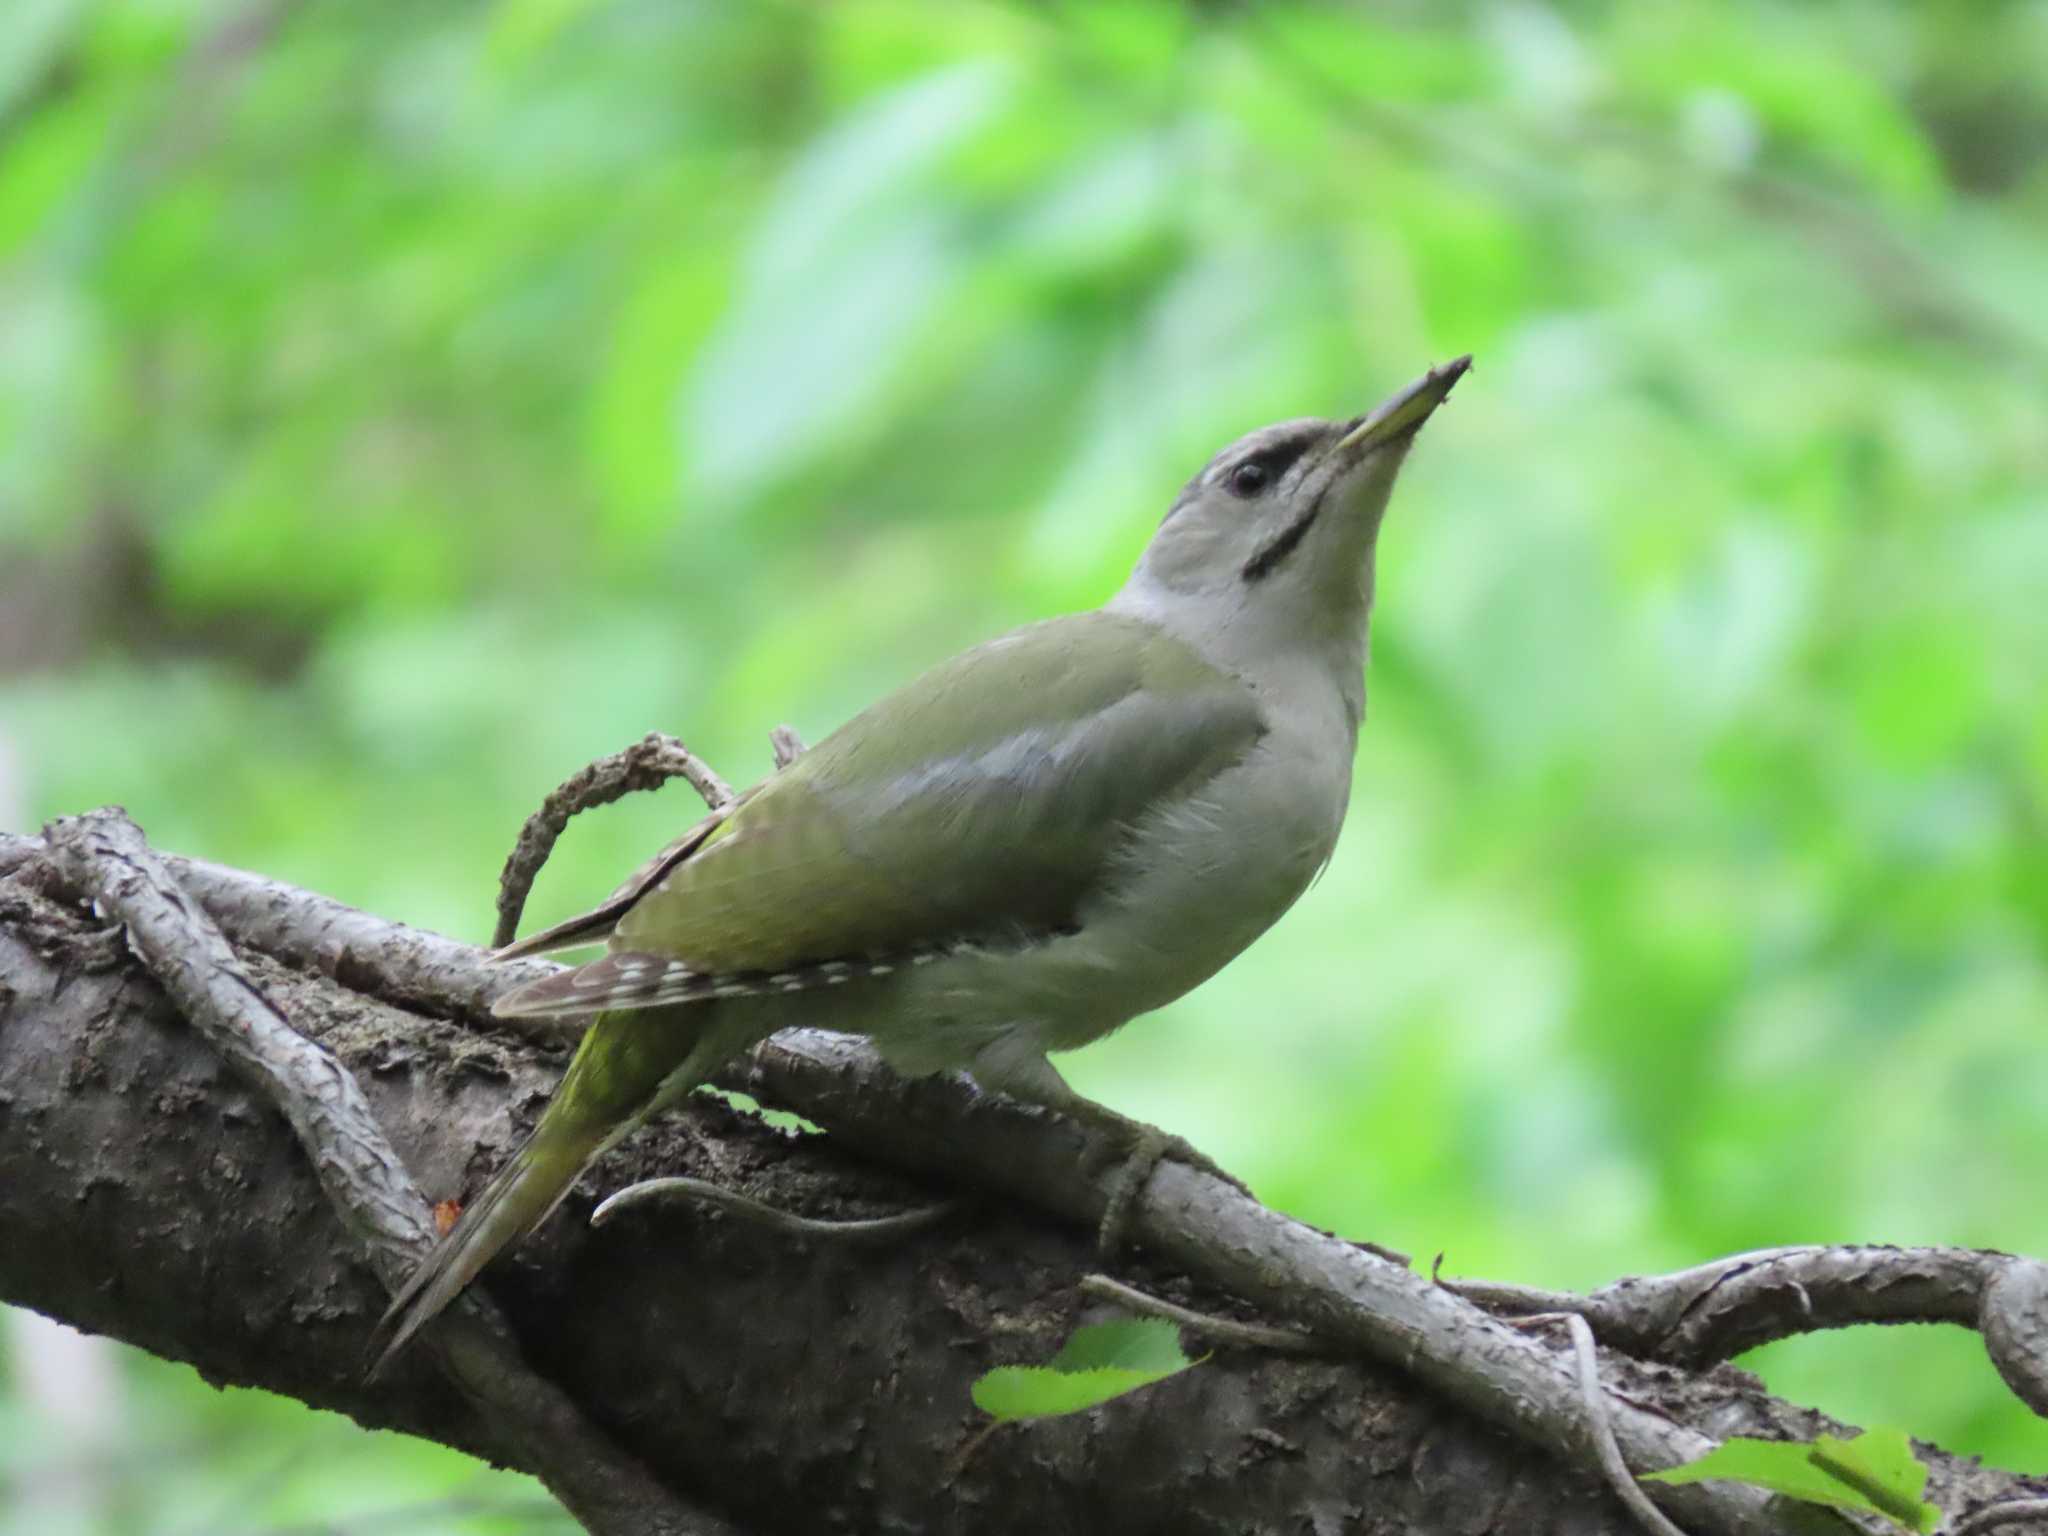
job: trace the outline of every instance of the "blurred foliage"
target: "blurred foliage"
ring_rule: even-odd
[[[215,1393],[187,1370],[130,1350],[119,1411],[93,1433],[70,1433],[18,1397],[0,1400],[1,1529],[15,1536],[81,1536],[100,1531],[176,1536],[517,1536],[573,1536],[579,1529],[537,1483],[487,1468],[440,1447],[391,1433],[368,1433],[337,1415],[317,1413],[268,1394],[236,1389]]]
[[[1235,5],[535,0],[480,3],[14,0],[0,38],[0,728],[27,820],[120,800],[163,845],[268,871],[393,915],[482,939],[497,865],[522,815],[568,770],[653,728],[673,729],[739,779],[766,768],[766,728],[785,719],[814,739],[884,689],[976,638],[1108,595],[1187,471],[1239,431],[1285,415],[1349,413],[1455,351],[1480,361],[1411,464],[1385,536],[1369,720],[1348,833],[1327,879],[1275,933],[1198,995],[1065,1063],[1078,1087],[1186,1134],[1288,1211],[1479,1274],[1578,1286],[1770,1243],[1852,1239],[2048,1249],[2048,601],[2048,5],[1823,3]],[[2048,1433],[2003,1392],[1970,1335],[1916,1328],[1801,1340],[1752,1361],[1781,1391],[2025,1468],[2048,1469]],[[682,788],[581,821],[544,879],[531,922],[564,916],[694,814]],[[140,1401],[186,1424],[314,1433],[139,1365]],[[182,1530],[143,1503],[119,1530]]]

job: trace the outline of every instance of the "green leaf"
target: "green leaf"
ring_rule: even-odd
[[[1180,1372],[1194,1364],[1181,1350],[1176,1326],[1157,1319],[1134,1319],[1087,1325],[1076,1331],[1052,1362],[1042,1367],[1001,1367],[987,1373],[976,1382],[971,1393],[977,1406],[1001,1422],[1080,1412]]]
[[[1731,1438],[1695,1462],[1642,1475],[1642,1480],[1681,1484],[1717,1479],[1743,1481],[1807,1501],[1883,1516],[1905,1529],[1924,1534],[1932,1531],[1940,1517],[1939,1509],[1920,1500],[1928,1476],[1926,1467],[1914,1455],[1904,1430],[1874,1429],[1847,1440],[1825,1434],[1815,1443]]]

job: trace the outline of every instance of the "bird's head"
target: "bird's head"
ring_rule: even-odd
[[[1282,641],[1291,630],[1310,637],[1331,630],[1362,630],[1371,592],[1373,549],[1395,477],[1417,432],[1470,366],[1469,355],[1432,369],[1371,412],[1344,422],[1307,418],[1260,428],[1217,454],[1182,490],[1139,562],[1119,605],[1141,609],[1181,630],[1249,628],[1269,639]]]

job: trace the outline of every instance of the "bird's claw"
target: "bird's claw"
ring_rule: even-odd
[[[1097,1249],[1104,1259],[1113,1258],[1128,1241],[1128,1229],[1137,1199],[1161,1161],[1169,1158],[1217,1178],[1250,1198],[1250,1188],[1182,1138],[1146,1124],[1127,1122],[1135,1134],[1131,1137],[1126,1155],[1110,1180],[1103,1214],[1097,1229]]]

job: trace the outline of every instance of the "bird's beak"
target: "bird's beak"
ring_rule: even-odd
[[[1413,434],[1444,400],[1458,380],[1469,370],[1472,360],[1469,354],[1433,368],[1354,423],[1337,445],[1337,452],[1350,454],[1355,461],[1377,447]]]

